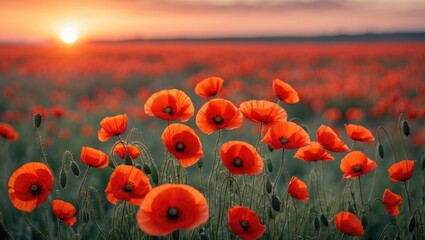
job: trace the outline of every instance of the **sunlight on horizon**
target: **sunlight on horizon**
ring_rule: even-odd
[[[67,28],[66,28],[62,31],[61,36],[62,41],[68,44],[70,44],[75,43],[78,39],[78,32],[73,28],[69,27]]]

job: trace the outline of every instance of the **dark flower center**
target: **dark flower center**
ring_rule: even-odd
[[[244,231],[247,231],[249,227],[249,222],[244,220],[240,222],[240,224]]]
[[[123,190],[123,191],[128,193],[132,193],[132,190],[134,186],[134,184],[130,182],[128,182],[124,185]]]
[[[224,120],[221,116],[217,115],[213,118],[214,123],[217,125],[218,125],[222,124]]]
[[[170,220],[174,220],[174,221],[178,220],[179,216],[179,212],[177,208],[173,207],[169,208],[167,212],[167,216]]]
[[[42,188],[41,187],[38,183],[35,183],[31,185],[28,190],[29,190],[29,191],[32,195],[33,196],[40,195],[41,193]]]
[[[173,114],[172,108],[168,106],[164,108],[163,111],[163,112],[168,114],[171,115]]]
[[[241,159],[239,158],[235,158],[233,162],[233,165],[237,168],[238,168],[242,167],[243,163]]]
[[[359,173],[357,172],[362,172],[362,167],[360,165],[356,164],[353,168],[354,172]]]
[[[281,140],[280,141],[282,145],[284,145],[290,142],[289,141],[287,138],[283,137],[279,139]]]
[[[183,143],[179,142],[177,143],[176,143],[175,147],[175,151],[179,152],[183,152],[185,148],[185,145]]]

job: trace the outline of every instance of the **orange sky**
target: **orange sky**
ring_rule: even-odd
[[[48,0],[35,1],[21,0],[13,1],[0,1],[0,41],[5,42],[13,41],[34,42],[39,42],[58,39],[62,29],[66,27],[74,27],[79,33],[82,40],[145,38],[242,36],[277,35],[307,35],[378,32],[413,31],[425,31],[425,0],[376,0],[372,1],[362,0],[123,0],[119,1],[111,0],[78,0],[70,1]]]

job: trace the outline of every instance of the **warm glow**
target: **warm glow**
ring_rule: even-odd
[[[74,43],[78,38],[78,34],[76,30],[72,28],[67,28],[63,30],[61,36],[62,41],[69,44]]]

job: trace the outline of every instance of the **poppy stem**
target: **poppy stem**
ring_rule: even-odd
[[[57,220],[57,239],[60,240],[61,240],[61,223],[59,222],[61,222],[58,218]]]
[[[390,145],[393,155],[394,159],[394,163],[398,162],[397,161],[397,159],[395,149],[392,142],[390,137],[387,131],[383,126],[379,126],[377,131],[378,133],[378,142],[381,143],[380,134],[379,134],[381,131],[384,132]]]
[[[337,190],[335,194],[334,200],[332,206],[332,212],[331,210],[330,215],[334,215],[334,213],[336,206],[336,201],[337,201],[340,190],[345,179],[343,178],[341,178],[341,180],[338,186]]]
[[[345,238],[345,234],[342,234],[341,238],[339,239],[342,240]]]
[[[50,234],[51,236],[50,232],[50,228],[49,219],[47,217],[47,211],[45,207],[45,204],[41,204],[43,212],[45,223],[46,221],[46,226],[48,235],[48,239],[51,239]]]
[[[359,190],[360,196],[361,204],[362,208],[364,204],[362,193],[361,180],[359,179],[361,179],[359,175],[358,178]]]
[[[27,217],[25,213],[23,211],[22,213],[23,217],[26,222],[41,236],[43,236],[41,237],[45,240],[47,240],[47,239],[43,233],[36,227],[33,225]]]
[[[349,151],[353,151],[354,147],[356,141],[354,139],[352,143]]]
[[[81,196],[81,192],[84,184],[86,180],[90,170],[91,166],[88,166],[88,167],[83,177],[83,179],[80,185],[78,193],[78,202],[80,202]]]
[[[318,199],[318,203],[320,210],[322,214],[324,213],[323,210],[321,202],[321,198],[319,188],[319,176],[317,172],[317,161],[315,161],[314,165],[314,169],[313,169],[315,173],[316,177],[316,188]]]
[[[408,187],[406,181],[403,181],[405,189],[406,194],[408,201],[408,205],[409,215],[410,215],[412,214],[411,209],[410,197],[409,196]]]
[[[263,124],[264,123],[260,122],[260,125],[258,137],[256,143],[256,148],[259,154],[261,155],[261,146],[263,145],[260,145],[261,135],[263,134],[261,134],[262,132]]]

